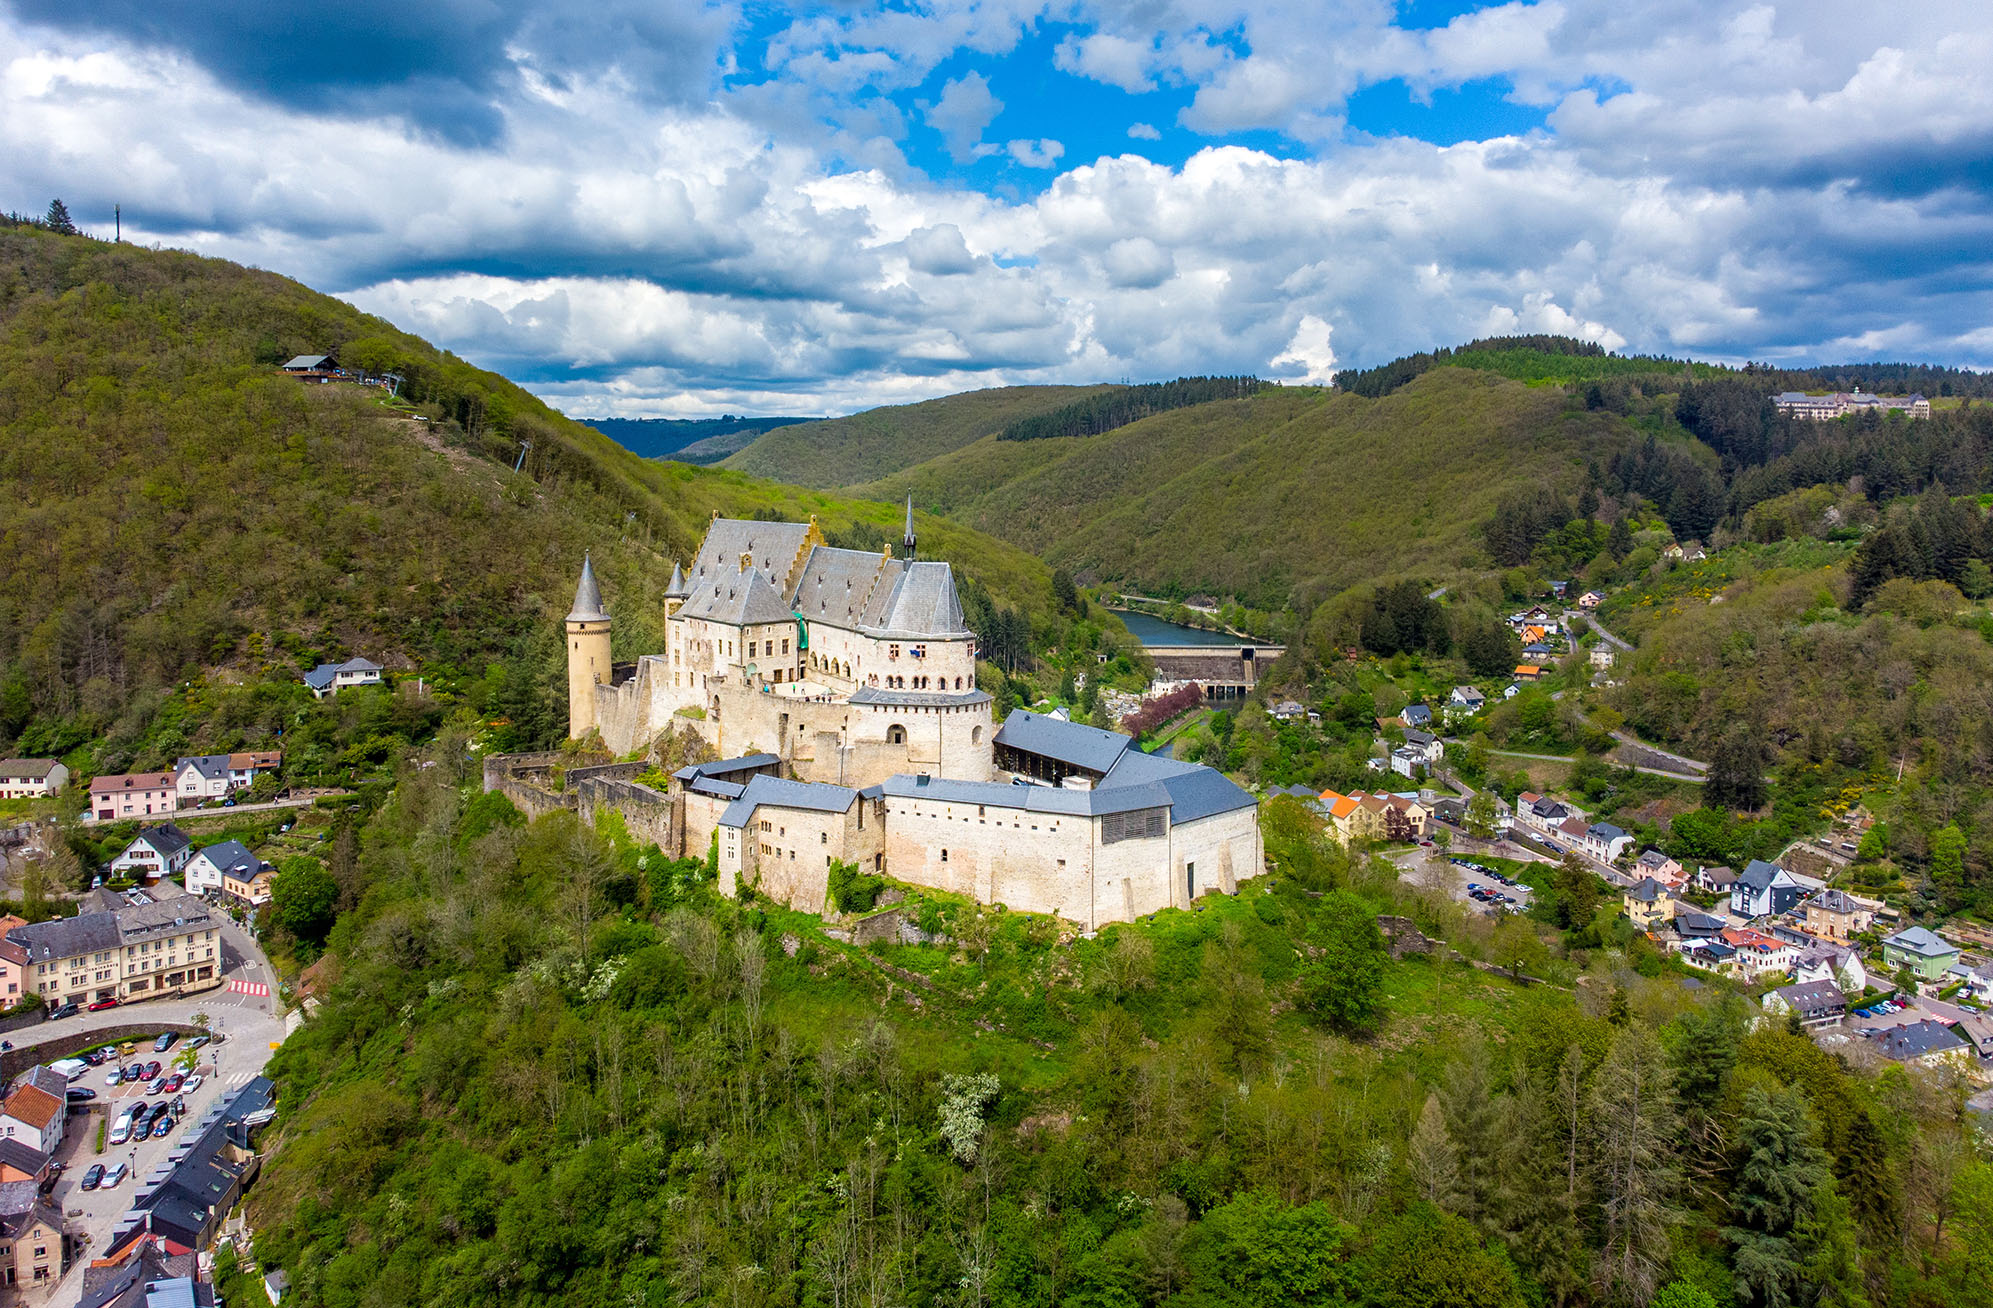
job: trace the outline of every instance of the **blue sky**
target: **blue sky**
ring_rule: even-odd
[[[1981,367],[1993,362],[1993,36],[1981,3],[1942,0],[1884,11],[1866,0],[1518,0],[1502,5],[1333,0],[940,0],[884,5],[597,1],[582,9],[509,0],[351,1],[333,23],[255,0],[0,0],[0,203],[34,210],[59,193],[88,226],[122,203],[127,234],[266,266],[343,297],[518,379],[574,414],[690,416],[723,412],[840,412],[990,385],[1245,371],[1298,383],[1478,334],[1557,330],[1625,349],[1735,360],[1916,358]]]

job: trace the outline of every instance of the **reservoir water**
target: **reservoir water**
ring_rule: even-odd
[[[1126,610],[1114,610],[1138,642],[1145,646],[1215,646],[1236,647],[1246,642],[1222,632],[1189,627],[1166,621],[1143,613]]]

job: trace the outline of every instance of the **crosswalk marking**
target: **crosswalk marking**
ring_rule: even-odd
[[[270,992],[269,984],[240,980],[235,980],[230,983],[230,989],[241,994],[259,997],[267,997]]]

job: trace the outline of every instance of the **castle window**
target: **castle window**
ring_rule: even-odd
[[[905,745],[907,738],[906,731],[903,725],[895,724],[888,728],[886,735],[887,743],[893,745]]]
[[[827,845],[828,841],[827,832],[820,832],[820,844]]]
[[[943,848],[940,852],[941,856],[941,860],[944,864],[949,861],[949,853],[947,849]]]
[[[781,653],[785,655],[789,653],[789,640],[785,638],[781,642]]]
[[[896,644],[891,644],[888,651],[889,658],[896,659],[900,656],[900,647]]]

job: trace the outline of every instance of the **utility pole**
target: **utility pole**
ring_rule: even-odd
[[[526,440],[521,440],[521,449],[515,464],[515,474],[518,473],[523,465],[523,460],[526,454],[531,448],[530,441]]]
[[[114,205],[114,243],[121,243],[121,205]]]

